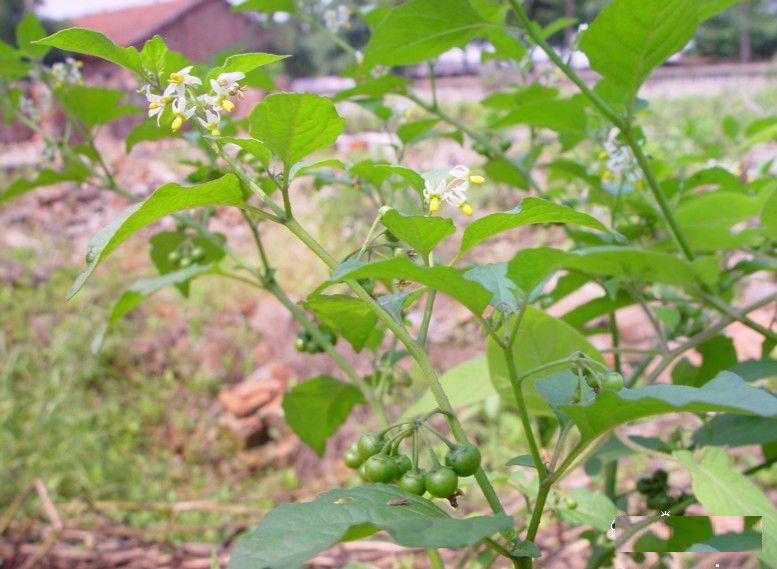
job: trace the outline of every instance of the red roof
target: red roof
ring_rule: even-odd
[[[192,8],[206,0],[168,0],[161,2],[135,7],[90,14],[70,20],[74,26],[101,32],[117,44],[127,46],[139,43],[150,38],[169,23],[180,17]]]

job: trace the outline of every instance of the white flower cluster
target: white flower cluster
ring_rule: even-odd
[[[428,205],[430,215],[436,213],[443,201],[460,208],[465,215],[472,216],[472,209],[466,198],[466,193],[471,184],[479,185],[484,183],[485,179],[478,175],[471,175],[468,167],[461,165],[457,165],[450,170],[441,174],[437,172],[425,177],[425,187],[423,193],[424,198]]]
[[[37,122],[43,117],[52,112],[52,98],[51,93],[47,90],[36,90],[37,92],[34,98],[24,95],[20,96],[18,103],[19,112],[33,121]]]
[[[348,7],[340,5],[335,8],[327,9],[324,13],[324,21],[326,26],[330,31],[335,32],[339,31],[341,28],[348,31],[351,27],[350,22],[350,17],[353,11]]]
[[[50,74],[54,80],[54,87],[60,88],[64,83],[83,85],[83,79],[81,71],[83,63],[68,56],[64,62],[60,62],[54,63],[50,69]]]
[[[612,182],[615,177],[619,178],[623,181],[639,187],[642,184],[635,159],[633,157],[629,148],[618,141],[617,137],[620,132],[616,129],[612,129],[607,138],[603,143],[604,150],[599,157],[605,160],[605,170],[602,175],[603,182]]]
[[[242,92],[239,83],[245,76],[242,72],[221,73],[216,79],[210,79],[210,93],[199,93],[203,83],[198,77],[191,75],[192,65],[170,74],[168,84],[162,94],[153,93],[150,85],[144,86],[141,90],[145,95],[149,104],[148,109],[148,117],[157,117],[158,125],[165,110],[169,104],[174,116],[171,127],[174,132],[179,130],[185,121],[195,116],[202,126],[215,136],[220,135],[219,128],[222,112],[231,112],[235,106],[231,99],[232,96],[238,95]]]

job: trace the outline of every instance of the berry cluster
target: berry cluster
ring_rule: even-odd
[[[684,493],[676,497],[669,496],[668,476],[667,472],[662,469],[658,469],[650,477],[643,477],[638,480],[636,488],[639,493],[646,497],[646,504],[649,509],[662,512],[670,510],[685,500],[688,496]],[[681,515],[685,510],[674,513]]]
[[[196,262],[202,261],[206,255],[205,249],[199,246],[192,246],[190,243],[184,242],[180,247],[170,252],[167,257],[169,262],[177,267],[184,268],[188,267]]]
[[[387,436],[391,430],[401,426],[397,425],[378,433],[369,433],[362,435],[358,441],[353,443],[342,459],[347,466],[358,471],[359,476],[366,481],[376,483],[389,483],[396,482],[406,492],[420,496],[427,493],[436,498],[448,498],[455,506],[455,498],[458,494],[458,478],[474,475],[481,466],[481,454],[477,446],[469,443],[455,444],[421,422],[416,422],[392,437]],[[422,469],[418,462],[417,441],[418,429],[423,426],[432,431],[446,443],[448,450],[444,458],[444,464],[440,463],[433,450],[429,449],[432,464],[429,470]],[[400,452],[399,447],[402,440],[411,436],[413,440],[413,449],[412,458]]]
[[[306,329],[301,329],[298,334],[295,343],[295,347],[298,351],[313,354],[325,352],[325,347],[313,337],[311,333]],[[319,327],[320,332],[327,338],[329,344],[334,345],[337,343],[337,335],[333,330],[324,324],[320,324]]]

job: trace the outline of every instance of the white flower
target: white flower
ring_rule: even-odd
[[[165,92],[165,96],[169,96],[174,92],[178,98],[185,98],[186,86],[198,86],[202,85],[202,81],[198,78],[190,74],[192,66],[188,66],[174,73],[171,73],[169,77],[169,82]]]
[[[177,98],[172,102],[172,109],[175,116],[170,128],[175,132],[179,130],[185,120],[188,120],[194,113],[196,109],[193,105],[190,105],[185,99]]]
[[[448,172],[442,175],[438,174],[429,176],[425,180],[424,197],[429,205],[429,212],[433,214],[438,210],[441,203],[446,202],[458,207],[467,215],[472,215],[472,209],[466,198],[466,193],[469,188],[470,184],[482,184],[486,180],[481,176],[471,175],[468,167],[461,165],[457,165]]]
[[[241,72],[227,72],[219,75],[215,80],[211,79],[211,86],[216,93],[220,93],[233,94],[239,87],[238,81],[239,81],[245,78],[245,74]]]
[[[207,110],[206,113],[205,119],[198,116],[197,118],[204,128],[205,128],[214,136],[220,136],[219,125],[221,120],[219,114]]]
[[[331,31],[336,32],[341,28],[348,30],[352,27],[349,22],[352,10],[345,6],[341,5],[334,9],[329,9],[324,12],[324,21],[327,28]]]
[[[149,92],[146,94],[146,98],[149,104],[148,109],[148,114],[149,118],[156,116],[158,126],[160,123],[161,117],[167,104],[170,100],[163,95],[160,95]]]
[[[197,99],[202,102],[205,106],[210,107],[213,111],[217,113],[222,111],[227,112],[231,112],[235,107],[234,103],[229,99],[228,94],[224,93],[220,94],[206,94],[200,95]]]

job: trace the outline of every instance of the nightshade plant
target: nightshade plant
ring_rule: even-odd
[[[327,491],[312,502],[280,506],[237,542],[230,567],[291,569],[336,544],[385,531],[399,545],[426,549],[433,567],[443,567],[438,548],[469,548],[489,561],[527,568],[551,553],[541,531],[548,518],[586,527],[588,567],[610,566],[615,552],[638,528],[628,528],[613,541],[605,535],[617,514],[679,515],[697,501],[710,514],[761,516],[762,563],[777,565],[777,509],[750,477],[775,462],[777,397],[755,383],[775,376],[775,332],[748,315],[775,302],[774,292],[743,305],[737,293],[753,273],[774,270],[777,233],[777,181],[768,175],[771,164],[740,174],[698,158],[654,155],[640,120],[647,103],[637,95],[647,75],[691,39],[698,24],[734,3],[730,0],[612,0],[576,41],[601,79],[591,88],[546,41],[570,21],[544,29],[531,22],[519,0],[413,0],[360,12],[334,6],[327,16],[291,0],[247,0],[237,10],[284,11],[321,30],[354,58],[348,73],[356,83],[331,99],[311,94],[271,93],[243,121],[230,118],[235,99],[258,69],[283,57],[258,53],[236,54],[211,69],[187,61],[156,37],[139,50],[119,46],[92,30],[66,29],[47,37],[31,16],[19,27],[17,48],[0,48],[4,114],[40,131],[56,156],[56,165],[30,180],[18,179],[0,195],[1,201],[42,185],[69,180],[114,190],[138,202],[94,237],[69,296],[77,294],[100,263],[139,230],[164,217],[176,216],[176,230],[157,233],[151,240],[151,258],[160,275],[131,285],[110,312],[108,327],[157,290],[173,284],[186,295],[191,280],[209,275],[237,281],[274,294],[300,324],[299,350],[328,353],[341,371],[338,377],[319,375],[288,391],[283,406],[289,426],[319,454],[356,404],[369,404],[379,427],[356,440],[342,459],[367,482],[353,489]],[[127,149],[145,140],[181,136],[203,156],[183,186],[171,182],[139,201],[119,187],[94,144],[94,128],[138,108],[118,105],[122,92],[59,81],[40,61],[50,47],[105,59],[136,74],[150,117],[127,136]],[[467,126],[445,111],[432,82],[432,100],[422,99],[393,67],[432,63],[439,54],[479,37],[491,43],[488,55],[526,80],[480,101],[490,118],[485,129]],[[356,251],[330,251],[295,217],[295,201],[305,199],[291,184],[304,176],[343,192],[360,191],[372,209],[369,229]],[[532,482],[519,488],[525,504],[506,512],[501,494],[508,473],[472,442],[459,408],[484,400],[495,391],[520,420],[528,451],[507,463],[530,471]],[[428,332],[438,294],[448,296],[468,309],[482,329],[487,354],[441,377],[428,356]],[[286,294],[262,237],[268,224],[282,225],[326,265],[331,276],[298,304]],[[334,103],[348,100],[371,112],[391,136],[395,162],[365,160],[351,164],[323,155],[345,129]],[[452,138],[481,154],[481,162],[418,172],[402,164],[409,147],[435,135]],[[521,248],[505,261],[486,263],[488,239],[525,225],[562,227],[565,247]],[[680,412],[698,414],[703,424],[692,433],[678,430],[669,440],[625,436],[618,428],[635,420]],[[256,244],[257,261],[244,258],[208,226],[215,207],[239,208]],[[46,134],[16,81],[34,76],[68,119],[63,137]],[[688,470],[693,486],[686,494],[674,489],[666,471],[654,469],[638,481],[619,476],[619,462],[634,453]],[[654,334],[652,347],[632,347],[620,342],[617,309],[634,305],[643,310]],[[513,187],[514,209],[480,216],[468,196],[485,182]],[[740,126],[732,116],[725,131],[741,152],[774,136],[774,116]],[[736,321],[762,336],[761,359],[739,362],[723,330]],[[427,390],[409,410],[398,413],[388,404],[409,363]],[[528,53],[537,46],[576,88],[567,96],[547,83],[548,71],[536,73]],[[556,319],[545,310],[590,282],[603,294]],[[354,18],[363,18],[373,32],[362,54],[338,35]],[[682,549],[715,547],[710,522],[702,516]],[[338,338],[372,361],[373,373],[362,376],[337,349]],[[725,449],[759,444],[761,456],[743,471]],[[477,488],[492,512],[465,518],[446,505],[478,504]],[[594,487],[566,489],[561,482],[584,464]],[[612,338],[609,349],[597,350],[585,336],[605,332]],[[415,106],[422,119],[390,106],[399,98]],[[456,240],[456,254],[445,255],[436,248],[444,240]],[[527,138],[510,138],[517,124],[529,128]],[[693,349],[703,356],[699,367],[683,357]],[[656,382],[674,364],[670,383]],[[751,532],[731,537],[751,544]],[[464,496],[460,481],[473,477]],[[407,316],[418,311],[417,326]]]

